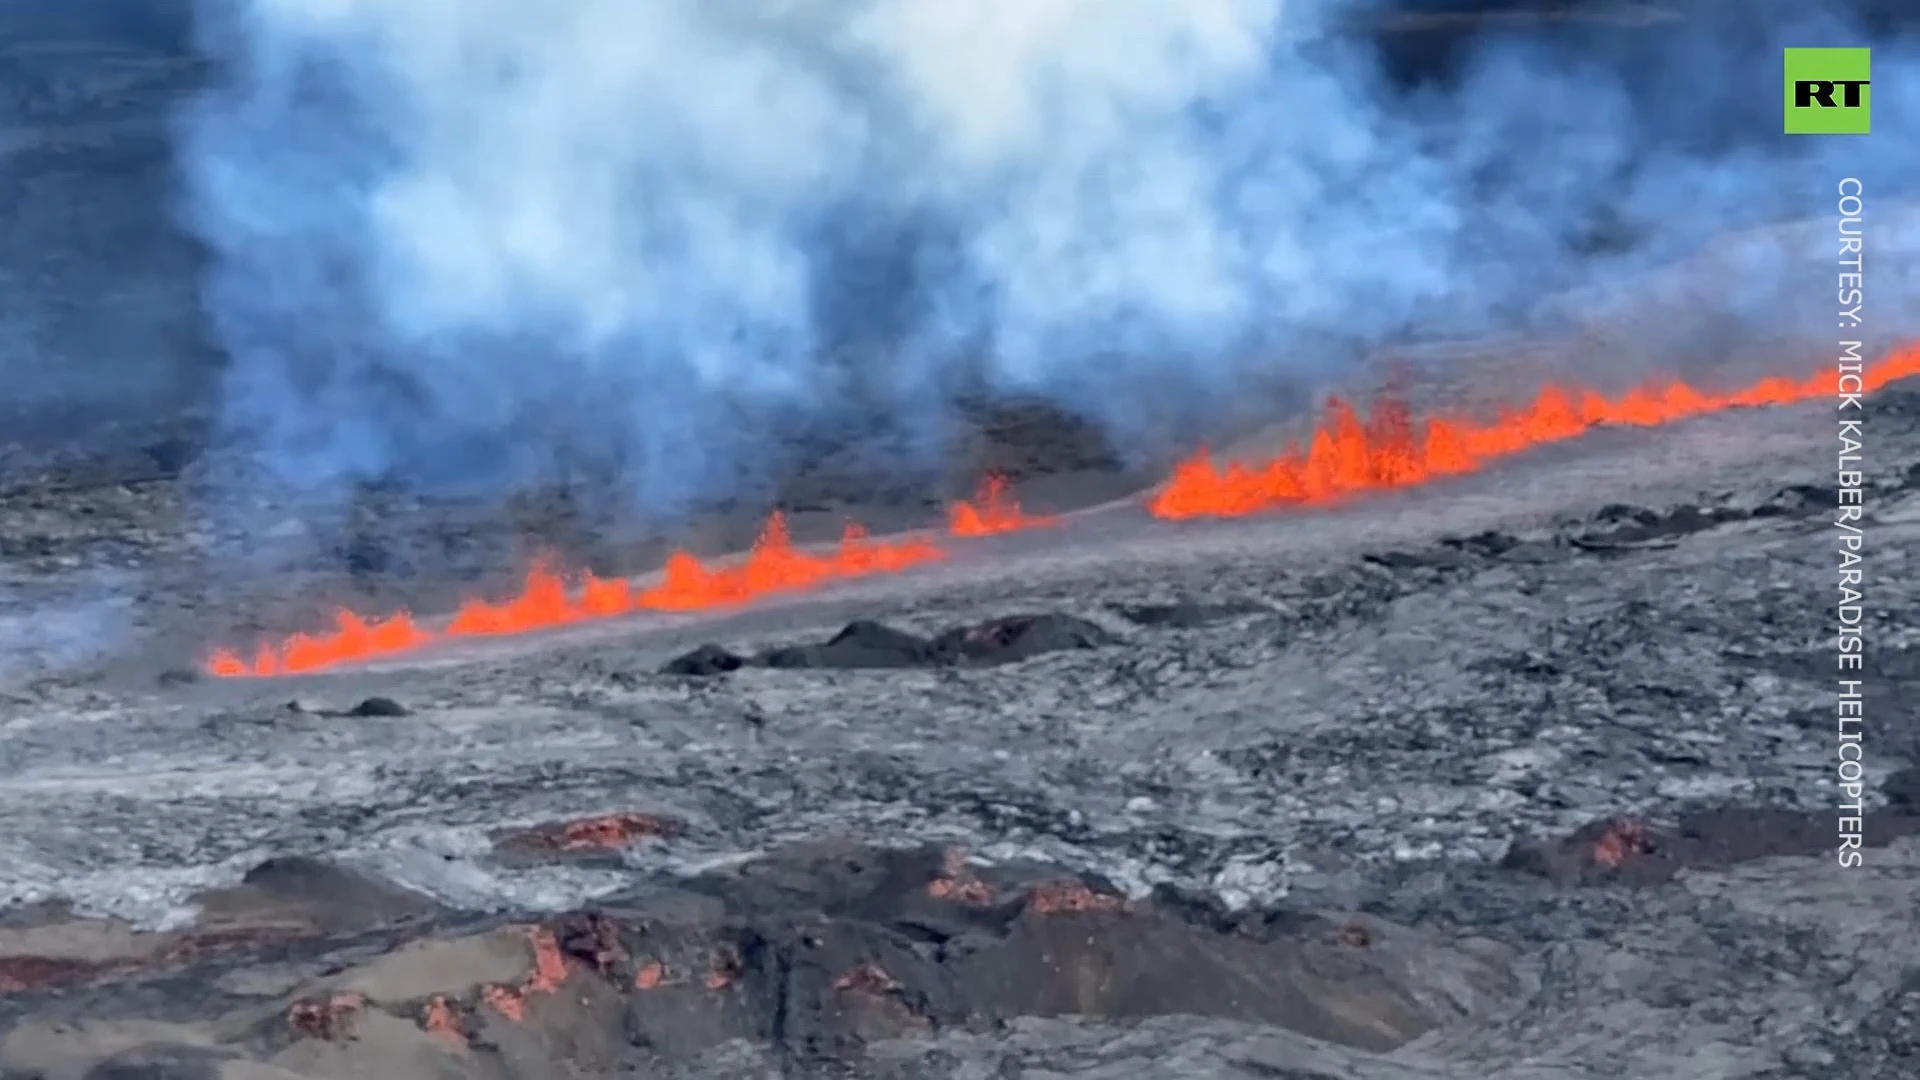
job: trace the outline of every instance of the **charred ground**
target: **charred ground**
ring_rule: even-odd
[[[1095,518],[1044,539],[1012,538],[944,568],[715,619],[658,620],[438,654],[379,670],[259,684],[109,675],[18,684],[8,720],[1,808],[17,906],[1,934],[0,1062],[20,1076],[555,1076],[564,1067],[601,1075],[1140,1075],[1350,1078],[1487,1076],[1886,1077],[1914,1052],[1916,735],[1909,551],[1920,498],[1920,397],[1899,385],[1872,402],[1876,641],[1871,660],[1874,809],[1864,869],[1835,865],[1830,694],[1831,422],[1820,406],[1725,414],[1658,431],[1611,431],[1459,481],[1328,511],[1168,530]],[[139,933],[120,921],[169,915],[171,928]]]

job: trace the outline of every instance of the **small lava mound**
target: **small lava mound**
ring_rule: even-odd
[[[1392,571],[1426,570],[1448,572],[1471,568],[1490,560],[1503,560],[1516,562],[1545,561],[1564,554],[1551,539],[1524,539],[1500,531],[1485,531],[1471,536],[1442,538],[1432,545],[1416,550],[1393,550],[1364,553],[1362,558],[1366,563]]]
[[[1609,885],[1648,886],[1666,883],[1684,869],[1716,870],[1759,859],[1782,856],[1807,856],[1837,851],[1838,845],[1834,814],[1754,807],[1719,807],[1689,812],[1670,828],[1657,828],[1629,818],[1611,818],[1591,822],[1563,837],[1514,843],[1501,862],[1505,868],[1541,877],[1560,885]],[[1882,847],[1903,836],[1920,835],[1920,815],[1913,807],[1899,806],[1866,814],[1862,822],[1863,847]]]
[[[318,859],[301,856],[271,858],[249,870],[238,884],[203,891],[195,898],[200,917],[186,928],[161,932],[140,932],[113,920],[81,918],[58,904],[15,910],[0,925],[0,995],[30,994],[101,983],[131,983],[195,965],[263,951],[283,952],[299,943],[353,940],[371,932],[430,926],[449,914],[442,906],[422,895]]]
[[[930,640],[868,619],[851,623],[825,642],[778,646],[748,659],[715,644],[705,644],[664,664],[662,675],[712,677],[750,666],[781,670],[875,670],[950,667],[981,667],[1015,663],[1054,652],[1094,649],[1118,643],[1119,639],[1095,623],[1063,613],[1052,612],[1009,616],[948,630]]]
[[[1458,942],[1355,912],[1229,911],[1171,894],[1129,899],[1100,878],[1035,864],[978,865],[951,848],[882,849],[818,842],[620,897],[528,925],[447,926],[398,936],[370,950],[362,938],[344,938],[302,966],[277,1012],[236,1037],[198,1047],[221,1061],[243,1056],[303,1075],[446,1076],[652,1074],[744,1046],[775,1072],[812,1075],[854,1062],[873,1042],[950,1031],[992,1031],[1020,1017],[1077,1016],[1115,1020],[1194,1015],[1275,1025],[1335,1044],[1375,1052],[1391,1051],[1445,1024],[1486,1014],[1522,991],[1513,953],[1486,942]],[[170,1010],[183,1029],[248,1006],[244,990],[225,990],[237,969],[275,965],[279,953],[263,945],[249,955],[192,958],[166,977],[195,979],[196,996]],[[159,983],[116,980],[66,988],[59,1009],[91,1020],[49,1031],[82,1049],[80,1032],[143,1021]],[[145,1049],[160,1054],[175,1042],[152,1031]],[[125,1049],[99,1041],[93,1065]],[[40,998],[27,994],[14,1007],[33,1009]]]
[[[198,898],[203,924],[244,922],[296,918],[322,932],[365,929],[380,925],[430,918],[442,913],[441,907],[430,898],[323,860],[304,856],[282,856],[266,860],[248,871],[237,886],[202,893]]]
[[[850,623],[827,642],[810,645],[796,645],[773,649],[761,655],[757,662],[762,666],[779,669],[879,669],[921,667],[937,661],[930,641],[868,619]]]
[[[933,654],[942,662],[983,666],[1018,662],[1052,652],[1094,649],[1118,643],[1118,639],[1102,628],[1086,620],[1060,613],[1010,616],[948,631],[932,641]]]
[[[1727,523],[1747,520],[1751,513],[1731,507],[1684,505],[1659,510],[1611,503],[1589,517],[1587,529],[1569,539],[1574,546],[1587,550],[1636,549],[1671,545],[1686,537],[1711,530]]]
[[[671,839],[682,834],[682,822],[666,816],[635,812],[619,812],[567,820],[545,822],[525,827],[500,830],[493,835],[493,857],[503,865],[520,867],[560,862],[620,865],[621,853],[643,843]]]
[[[374,696],[363,700],[347,711],[346,716],[359,718],[374,717],[402,717],[410,715],[410,710],[393,699],[380,696]]]
[[[694,915],[665,916],[661,905],[602,904],[594,954],[619,960],[594,965],[611,983],[631,990],[625,1029],[634,1046],[657,1062],[708,1051],[729,1039],[774,1040],[783,1058],[807,1062],[854,1057],[869,1041],[958,1028],[991,1029],[1016,1017],[1074,1015],[1118,1019],[1165,1015],[1204,1015],[1274,1024],[1347,1046],[1387,1051],[1440,1024],[1434,1002],[1467,1014],[1516,987],[1504,962],[1362,916],[1272,912],[1232,915],[1173,897],[1130,900],[1102,879],[1035,865],[974,866],[952,849],[884,850],[814,843],[690,881],[685,888],[716,906],[674,905]]]
[[[1816,485],[1796,484],[1782,488],[1753,509],[1750,515],[1756,518],[1785,518],[1796,519],[1831,512],[1838,502],[1838,490],[1834,486],[1823,487]]]
[[[394,699],[382,696],[370,696],[347,708],[333,708],[312,705],[298,699],[285,703],[286,712],[320,718],[337,719],[398,718],[412,715],[412,711]]]
[[[715,644],[703,644],[690,651],[667,662],[662,669],[662,674],[685,677],[710,677],[736,671],[747,665],[745,659]]]

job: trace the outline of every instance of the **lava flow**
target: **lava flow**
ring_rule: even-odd
[[[1591,391],[1548,385],[1522,410],[1501,410],[1491,421],[1447,416],[1416,421],[1402,404],[1383,402],[1364,421],[1346,401],[1334,398],[1304,453],[1295,445],[1271,461],[1252,465],[1235,460],[1219,466],[1205,450],[1181,464],[1147,506],[1155,517],[1174,520],[1240,516],[1287,506],[1321,504],[1363,492],[1404,487],[1477,470],[1492,461],[1547,444],[1574,438],[1600,425],[1649,427],[1730,408],[1778,405],[1837,394],[1837,373],[1828,371],[1800,381],[1774,377],[1733,393],[1707,394],[1678,381],[1665,381],[1613,398]],[[1896,380],[1920,373],[1920,348],[1910,348],[1868,367],[1859,390],[1868,393]]]
[[[405,611],[376,619],[345,610],[337,612],[331,632],[292,635],[279,643],[260,646],[249,657],[229,648],[213,652],[206,661],[206,670],[217,677],[264,677],[307,673],[416,650],[444,637],[482,637],[515,635],[635,612],[690,611],[742,605],[765,596],[808,589],[834,581],[898,571],[946,557],[936,543],[924,537],[885,541],[872,539],[861,526],[850,523],[835,550],[821,555],[795,547],[782,514],[773,514],[743,561],[714,567],[683,551],[668,557],[655,584],[637,588],[625,579],[602,579],[587,571],[571,582],[549,564],[535,564],[515,596],[497,603],[473,598],[462,604],[441,633],[426,630]],[[1008,493],[1004,478],[988,477],[974,503],[960,502],[948,510],[954,536],[984,536],[1050,524],[1053,519],[1028,516]]]
[[[982,483],[973,500],[956,503],[949,508],[948,527],[951,534],[958,537],[982,537],[1054,525],[1059,519],[1049,516],[1033,516],[1025,513],[1019,503],[1009,493],[1007,480],[998,474],[989,474]]]
[[[602,579],[586,572],[574,587],[548,565],[534,565],[517,595],[503,602],[469,600],[461,605],[440,635],[422,628],[405,612],[374,620],[349,611],[338,611],[332,633],[293,635],[280,643],[260,647],[249,659],[232,650],[218,650],[207,659],[207,671],[219,677],[261,677],[304,673],[415,650],[442,637],[504,636],[558,627],[640,611],[685,611],[743,604],[766,595],[807,589],[832,581],[903,569],[943,558],[945,553],[928,538],[874,541],[859,526],[850,524],[836,549],[826,554],[809,553],[793,545],[783,516],[772,515],[749,554],[738,564],[711,566],[682,551],[669,557],[654,585],[638,588],[623,579]]]
[[[1777,405],[1837,394],[1837,375],[1831,371],[1800,381],[1772,377],[1735,393],[1707,393],[1671,380],[1613,398],[1593,391],[1548,386],[1525,409],[1500,411],[1489,421],[1445,416],[1416,420],[1403,403],[1381,403],[1364,421],[1351,406],[1335,398],[1304,453],[1295,449],[1259,466],[1233,462],[1220,467],[1204,452],[1180,465],[1147,507],[1157,517],[1171,519],[1237,516],[1282,507],[1322,503],[1363,492],[1401,487],[1476,470],[1489,462],[1610,424],[1647,427],[1729,408]],[[942,549],[928,537],[880,542],[852,524],[831,553],[814,554],[795,547],[782,517],[775,513],[748,555],[737,563],[711,566],[684,552],[673,554],[650,587],[584,573],[572,582],[545,564],[533,567],[518,594],[502,602],[468,600],[440,632],[425,629],[404,612],[377,619],[341,610],[330,633],[298,634],[244,656],[229,649],[209,656],[206,670],[219,677],[294,675],[411,651],[443,638],[518,634],[641,611],[687,611],[741,605],[768,595],[812,588],[828,582],[900,570],[946,557]],[[986,536],[1056,523],[1054,518],[1027,515],[1009,495],[1004,478],[988,477],[975,501],[949,508],[949,532],[956,537]],[[1920,348],[1908,348],[1868,367],[1858,391],[1865,393],[1920,372]]]

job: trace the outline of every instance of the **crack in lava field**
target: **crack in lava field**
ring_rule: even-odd
[[[668,557],[655,584],[639,589],[625,579],[604,579],[583,571],[573,583],[547,563],[534,564],[516,595],[499,602],[471,598],[461,604],[443,630],[431,632],[405,611],[372,618],[347,610],[336,611],[331,632],[297,634],[257,648],[249,657],[231,649],[218,649],[206,659],[206,671],[218,677],[263,677],[308,673],[425,648],[441,638],[499,637],[545,630],[637,612],[682,612],[739,606],[767,596],[815,588],[830,582],[899,571],[946,557],[930,536],[914,535],[892,540],[874,540],[859,524],[849,522],[836,548],[821,555],[794,545],[783,514],[772,513],[745,558],[735,563],[709,564],[682,550]],[[989,477],[974,500],[950,507],[947,533],[956,537],[981,537],[1045,526],[1055,519],[1027,515],[999,477]]]
[[[1727,409],[1778,406],[1839,393],[1839,373],[1825,371],[1800,381],[1775,376],[1729,393],[1706,393],[1676,379],[1650,384],[1616,397],[1577,387],[1547,385],[1526,407],[1499,409],[1491,420],[1451,414],[1416,418],[1403,402],[1378,401],[1365,418],[1347,401],[1334,397],[1304,450],[1293,445],[1269,461],[1217,463],[1205,449],[1180,464],[1145,504],[1152,516],[1167,520],[1234,517],[1291,507],[1321,505],[1367,492],[1401,488],[1476,471],[1497,460],[1579,436],[1601,425],[1652,427]],[[519,635],[637,612],[681,612],[741,606],[768,596],[816,588],[832,582],[904,570],[945,558],[947,552],[928,534],[879,541],[851,521],[837,547],[821,555],[794,546],[782,515],[771,514],[752,549],[739,562],[711,565],[682,550],[668,557],[655,584],[643,588],[583,572],[572,580],[545,563],[531,567],[518,593],[504,601],[466,600],[439,632],[423,627],[404,611],[377,618],[338,610],[332,631],[296,635],[260,646],[249,655],[226,647],[209,654],[204,668],[217,677],[265,677],[307,673],[416,650],[444,638]],[[1058,519],[1026,514],[999,478],[990,477],[973,500],[950,506],[946,534],[957,539],[987,536],[1058,524]],[[1920,372],[1920,347],[1907,347],[1870,366],[1854,390],[1863,394]]]

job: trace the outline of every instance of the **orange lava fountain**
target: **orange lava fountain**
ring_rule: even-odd
[[[1308,505],[1474,471],[1495,460],[1579,435],[1599,425],[1651,426],[1730,408],[1785,404],[1838,393],[1837,373],[1828,371],[1802,381],[1771,377],[1735,393],[1709,394],[1672,380],[1614,398],[1578,388],[1546,387],[1525,409],[1499,411],[1491,421],[1444,415],[1417,421],[1401,403],[1381,403],[1364,421],[1349,404],[1334,398],[1304,453],[1295,449],[1257,466],[1233,461],[1220,467],[1204,452],[1182,463],[1147,506],[1156,517],[1171,519],[1238,516],[1286,506]],[[545,564],[531,568],[518,594],[504,601],[467,600],[440,632],[423,628],[405,611],[377,619],[339,610],[330,632],[295,635],[245,654],[225,648],[210,654],[204,667],[217,677],[265,677],[313,672],[412,651],[446,638],[514,635],[642,611],[688,611],[742,605],[765,596],[814,588],[830,582],[902,570],[946,557],[941,547],[926,536],[881,542],[851,523],[835,550],[821,555],[794,546],[783,517],[775,513],[748,554],[739,562],[710,565],[683,551],[670,556],[654,584],[643,587],[586,573],[571,581]],[[981,537],[1052,524],[1058,519],[1027,515],[1009,495],[1004,478],[988,477],[974,501],[949,507],[948,526],[953,537]],[[1868,367],[1859,390],[1864,394],[1920,372],[1920,348],[1909,348]]]
[[[206,659],[205,670],[217,677],[265,677],[308,673],[417,650],[444,638],[510,636],[638,612],[682,612],[743,605],[767,596],[810,589],[835,581],[898,571],[944,558],[946,553],[929,537],[883,541],[872,539],[860,525],[849,523],[836,549],[821,555],[794,546],[784,516],[773,514],[743,561],[712,566],[683,551],[668,557],[655,584],[639,588],[624,579],[602,579],[587,571],[570,580],[545,562],[531,567],[518,593],[504,601],[466,600],[440,633],[424,629],[406,612],[374,618],[341,609],[330,632],[294,635],[245,655],[233,649],[216,650]],[[1004,479],[991,476],[982,486],[976,503],[958,503],[948,510],[954,536],[982,536],[1050,524],[1052,519],[1027,516],[1007,493]]]
[[[220,677],[260,677],[306,673],[415,650],[444,637],[481,637],[514,635],[641,611],[686,611],[743,604],[769,595],[813,588],[828,582],[893,571],[944,558],[944,553],[930,538],[874,541],[859,526],[850,524],[835,550],[817,555],[794,546],[782,515],[772,515],[749,554],[736,565],[709,565],[684,551],[671,555],[654,585],[637,588],[624,579],[603,579],[586,572],[573,584],[546,564],[535,564],[516,595],[499,603],[473,599],[462,604],[441,634],[420,628],[406,612],[374,620],[349,611],[337,612],[333,633],[293,635],[282,642],[260,647],[249,659],[232,650],[217,650],[206,661],[207,672]]]
[[[951,534],[958,537],[983,537],[1057,524],[1058,518],[1027,515],[1018,502],[1008,493],[1008,483],[1003,476],[991,474],[986,477],[972,501],[956,503],[949,508],[948,525]]]
[[[1707,394],[1676,380],[1657,383],[1614,398],[1581,389],[1548,386],[1525,408],[1501,411],[1490,421],[1454,416],[1415,421],[1403,404],[1383,402],[1364,421],[1346,401],[1334,398],[1304,453],[1296,445],[1272,460],[1256,464],[1233,461],[1220,466],[1204,450],[1181,464],[1147,506],[1154,516],[1168,520],[1241,516],[1287,506],[1322,504],[1363,492],[1404,487],[1474,471],[1497,459],[1578,436],[1600,425],[1648,427],[1731,408],[1777,405],[1837,395],[1839,374],[1830,370],[1801,381],[1770,377],[1735,393]],[[1871,366],[1862,378],[1862,393],[1920,372],[1920,349],[1912,347]]]

